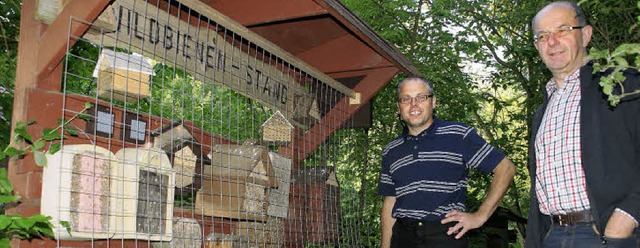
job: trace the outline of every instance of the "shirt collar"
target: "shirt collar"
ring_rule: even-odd
[[[429,136],[433,136],[434,132],[435,133],[436,128],[442,125],[442,121],[434,115],[433,118],[433,122],[428,128],[424,130],[420,133],[418,135],[414,136],[410,134],[409,133],[408,127],[404,124],[403,130],[403,134],[402,134],[405,140],[412,138],[416,138],[420,137],[425,138]]]
[[[580,68],[570,75],[566,77],[565,76],[563,87],[567,87],[568,83],[569,84],[579,83],[580,69]],[[551,78],[547,83],[545,87],[547,94],[549,97],[558,90],[555,78]]]

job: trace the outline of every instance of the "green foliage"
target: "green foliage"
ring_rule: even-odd
[[[9,243],[12,238],[25,239],[29,239],[43,237],[54,237],[54,234],[52,230],[53,226],[50,222],[51,217],[49,217],[37,214],[29,217],[26,217],[18,215],[0,215],[0,247],[9,247]]]
[[[6,157],[23,156],[30,152],[34,153],[34,159],[37,165],[43,167],[47,165],[47,161],[45,156],[45,152],[41,151],[45,146],[47,141],[49,142],[66,138],[64,134],[57,132],[60,130],[65,130],[69,135],[76,136],[80,133],[76,128],[70,125],[70,122],[77,118],[86,118],[84,111],[92,107],[92,103],[85,103],[84,109],[70,119],[66,120],[59,119],[57,127],[53,129],[47,128],[43,129],[40,139],[35,139],[27,132],[27,127],[36,123],[36,121],[31,121],[27,123],[17,122],[14,131],[14,136],[12,140],[12,143],[6,146],[4,150],[0,151],[0,160],[2,160]],[[57,152],[60,148],[59,142],[58,144],[51,144],[51,149],[47,150],[51,154]],[[16,143],[19,145],[26,145],[25,148],[16,147]]]
[[[628,69],[640,70],[640,36],[637,31],[640,24],[640,1],[637,2],[638,8],[635,13],[638,19],[637,23],[629,28],[629,39],[624,41],[626,42],[629,40],[636,43],[624,43],[617,46],[613,52],[606,48],[599,50],[595,48],[591,48],[589,54],[589,59],[594,62],[594,74],[607,71],[612,71],[606,76],[601,78],[600,85],[603,89],[603,92],[607,95],[609,103],[613,107],[617,106],[623,98],[634,95],[640,94],[640,90],[626,91],[623,84],[625,78],[622,73]]]
[[[68,124],[76,118],[86,118],[85,111],[93,106],[89,103],[85,103],[84,109],[74,116],[67,120],[59,120],[59,125],[55,128],[43,128],[40,138],[36,139],[27,131],[27,127],[36,123],[36,121],[31,121],[27,123],[17,122],[14,129],[14,136],[11,144],[7,145],[0,153],[0,160],[10,157],[15,157],[27,155],[29,153],[33,153],[35,162],[39,166],[43,167],[47,165],[47,160],[45,153],[55,154],[60,148],[60,143],[53,142],[66,137],[58,131],[63,129],[71,135],[76,136],[79,132]],[[50,217],[39,215],[34,215],[29,217],[25,217],[20,215],[8,215],[0,214],[0,247],[9,247],[10,240],[14,238],[23,239],[29,239],[43,237],[54,238],[53,226],[50,222]],[[0,204],[4,206],[5,204],[16,202],[20,197],[13,194],[13,186],[9,180],[5,168],[0,168]],[[70,227],[68,222],[60,222],[69,231]],[[45,151],[45,146],[47,142],[51,142],[49,149]],[[21,145],[22,149],[17,147],[17,145]]]
[[[17,57],[21,2],[20,0],[5,0],[0,3],[0,13],[2,13],[0,20],[0,109],[0,133],[7,134],[11,132],[11,122],[12,108],[14,97],[13,91],[15,78]],[[9,135],[0,135],[0,148],[10,143]]]

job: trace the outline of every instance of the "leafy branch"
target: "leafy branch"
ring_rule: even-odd
[[[67,120],[62,119],[58,119],[58,126],[55,128],[44,128],[42,131],[42,136],[36,140],[26,131],[28,126],[36,123],[36,121],[31,121],[27,123],[19,122],[16,125],[14,129],[15,134],[11,142],[4,150],[0,151],[0,160],[2,160],[6,157],[23,156],[30,152],[34,153],[34,160],[38,166],[45,167],[47,163],[45,152],[41,150],[44,148],[47,142],[52,142],[58,140],[64,139],[67,137],[63,134],[57,132],[63,128],[69,135],[78,136],[79,132],[76,128],[71,126],[70,124],[74,119],[79,118],[86,120],[90,120],[90,116],[84,113],[87,110],[92,107],[92,103],[85,103],[84,109],[74,116]],[[47,153],[53,154],[60,150],[60,143],[51,143]],[[12,145],[16,143],[25,143],[29,145],[26,148],[20,149]]]
[[[89,120],[90,116],[84,112],[93,106],[91,103],[85,103],[84,109],[69,119],[67,120],[59,119],[57,128],[43,128],[42,135],[39,139],[34,139],[27,131],[27,127],[37,122],[33,121],[26,123],[18,122],[14,130],[15,134],[10,144],[0,152],[0,161],[8,157],[23,156],[31,152],[34,154],[34,159],[37,165],[43,167],[47,165],[46,152],[53,154],[60,150],[60,143],[52,142],[58,140],[62,140],[67,137],[58,131],[62,129],[66,131],[69,135],[78,136],[79,131],[70,124],[74,119],[79,118]],[[0,247],[9,247],[12,238],[25,239],[44,237],[54,238],[53,227],[50,221],[51,217],[38,214],[29,217],[25,217],[21,215],[8,215],[0,214]],[[5,204],[15,202],[20,198],[13,194],[13,186],[8,178],[6,169],[0,167],[0,205],[4,206]],[[26,148],[22,149],[12,146],[16,143],[23,143],[27,144]],[[61,225],[65,227],[67,231],[71,231],[69,223],[65,221],[61,221]],[[48,151],[43,151],[47,142],[51,142]]]
[[[640,44],[636,43],[630,44],[623,44],[618,47],[611,54],[608,49],[602,50],[591,49],[589,53],[589,58],[594,62],[593,67],[594,69],[593,74],[613,69],[613,73],[601,78],[600,85],[603,89],[603,91],[608,97],[609,104],[612,106],[616,106],[623,98],[634,95],[640,94],[640,89],[628,92],[625,89],[623,83],[625,79],[623,72],[628,69],[640,70]],[[634,62],[629,64],[628,60],[632,60]],[[619,86],[619,91],[613,91]]]

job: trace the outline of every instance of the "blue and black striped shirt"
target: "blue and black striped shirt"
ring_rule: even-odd
[[[419,219],[427,221],[440,221],[449,212],[454,210],[465,211],[466,195],[469,169],[473,168],[485,173],[491,173],[505,156],[479,136],[476,131],[472,128],[460,123],[442,121],[435,117],[432,125],[417,136],[413,136],[406,133],[389,142],[383,152],[382,167],[378,192],[381,196],[396,196],[396,202],[391,215],[395,218],[406,218]]]

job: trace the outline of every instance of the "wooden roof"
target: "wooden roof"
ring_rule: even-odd
[[[325,103],[320,108],[324,115],[323,126],[316,125],[305,131],[299,139],[305,141],[304,150],[298,159],[303,159],[346,123],[363,108],[368,108],[369,101],[399,72],[412,75],[419,75],[417,69],[391,44],[385,41],[337,0],[241,0],[180,0],[185,5],[211,6],[210,12],[219,12],[253,33],[258,35],[337,82],[344,88],[350,89],[359,95],[356,102],[341,100],[337,102]],[[73,45],[75,40],[68,37],[81,37],[90,26],[78,22],[70,26],[69,22],[70,18],[92,22],[107,8],[110,0],[24,0],[22,12],[20,42],[20,57],[18,64],[13,119],[17,121],[25,121],[28,98],[24,98],[29,89],[52,90],[59,90],[63,57],[69,45]],[[39,20],[35,12],[37,6],[52,1],[58,1],[66,3],[58,11],[54,11],[54,19],[46,23]],[[292,150],[297,148],[290,147],[281,152],[290,155],[298,153]]]

